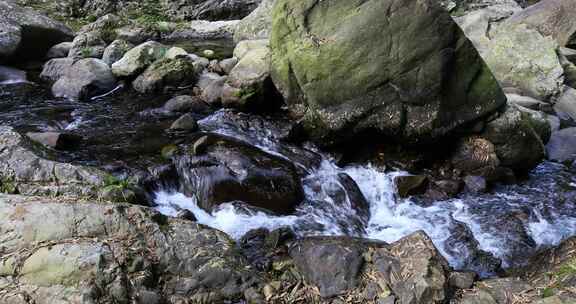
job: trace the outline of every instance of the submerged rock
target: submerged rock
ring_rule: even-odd
[[[219,205],[228,202],[240,201],[252,206],[262,208],[280,214],[290,214],[303,199],[303,191],[299,176],[293,164],[282,158],[267,153],[257,148],[230,138],[210,134],[205,137],[201,138],[193,145],[184,146],[174,157],[182,192],[189,196],[196,196],[200,207],[208,211],[212,210]]]
[[[76,62],[66,70],[64,74],[52,87],[52,92],[55,97],[61,97],[74,100],[86,100],[106,93],[114,89],[117,85],[117,81],[110,68],[106,63],[101,60],[92,58],[87,58]]]
[[[0,1],[0,28],[2,29],[0,33],[0,60],[5,61],[10,60],[23,61],[29,59],[42,59],[50,48],[59,43],[72,40],[73,34],[72,30],[62,23],[55,21],[28,8],[24,8],[17,5],[12,1]]]
[[[474,48],[451,18],[449,14],[434,1],[397,0],[391,1],[295,1],[280,0],[274,7],[271,43],[272,55],[272,75],[275,84],[284,96],[293,114],[302,118],[303,126],[312,139],[327,145],[345,141],[359,134],[373,132],[404,142],[420,143],[432,141],[467,123],[481,119],[505,105],[505,97],[491,73]],[[388,14],[383,17],[382,12],[393,12]]]

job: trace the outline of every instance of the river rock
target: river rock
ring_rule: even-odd
[[[467,174],[470,174],[478,176],[486,176],[490,174],[500,165],[500,161],[496,153],[496,149],[493,143],[483,138],[476,136],[472,136],[461,139],[458,143],[450,159],[451,164],[457,169]]]
[[[223,91],[228,77],[222,76],[211,81],[208,85],[201,89],[201,98],[207,103],[211,105],[220,105],[222,100]]]
[[[221,61],[218,64],[220,68],[224,74],[230,74],[233,69],[238,63],[239,62],[238,58],[232,57],[234,58],[228,58]]]
[[[293,164],[283,159],[265,152],[257,148],[230,138],[209,134],[204,140],[201,150],[196,144],[183,146],[173,159],[178,171],[181,189],[187,196],[196,196],[199,202],[199,206],[205,210],[210,211],[219,205],[227,202],[240,201],[252,206],[262,208],[280,214],[290,214],[303,198],[303,191],[299,176]]]
[[[198,129],[198,125],[196,120],[192,115],[188,114],[184,114],[179,118],[171,125],[170,130],[175,131],[183,131],[192,132],[197,130]]]
[[[234,41],[237,43],[244,40],[252,40],[269,39],[272,26],[272,11],[275,1],[276,0],[262,0],[259,6],[249,15],[242,19],[238,25],[234,35]]]
[[[76,100],[85,100],[100,95],[104,94],[114,89],[117,85],[117,81],[110,68],[106,63],[99,59],[87,58],[78,61],[68,68],[64,74],[52,87],[52,92],[55,97],[61,97]]]
[[[426,190],[428,186],[428,177],[424,175],[408,175],[404,176],[397,176],[394,180],[398,193],[401,198],[405,198],[414,195],[423,194]]]
[[[364,262],[363,253],[366,246],[360,241],[348,238],[320,237],[318,238],[307,238],[299,241],[290,248],[290,254],[294,261],[296,266],[308,281],[318,287],[323,298],[327,298],[339,295],[357,286],[359,282],[361,272],[361,268]]]
[[[188,55],[187,51],[182,48],[178,47],[171,47],[166,53],[165,58],[172,59],[174,59],[180,56],[186,56]]]
[[[566,46],[574,43],[574,34],[576,34],[576,3],[569,0],[546,0],[538,3],[517,13],[505,22],[512,24],[524,24],[537,30],[544,35],[553,37],[560,46]]]
[[[229,20],[240,19],[251,13],[258,5],[261,0],[226,0],[222,1],[200,0],[185,0],[177,2],[164,0],[163,4],[166,9],[166,13],[181,20]]]
[[[185,95],[177,96],[167,101],[163,108],[169,112],[184,112],[203,113],[209,111],[209,105],[208,105],[198,98],[196,97]]]
[[[185,220],[169,219],[148,208],[119,204],[104,204],[95,202],[65,203],[56,200],[0,195],[0,227],[3,250],[0,254],[0,278],[7,288],[0,295],[0,302],[7,303],[18,294],[24,294],[27,298],[39,304],[64,303],[126,303],[135,298],[145,295],[145,299],[160,299],[160,304],[184,295],[189,299],[202,299],[209,304],[243,298],[243,291],[258,279],[241,256],[233,241],[223,233]],[[13,267],[16,259],[21,267]],[[45,220],[48,214],[51,220]]]
[[[30,140],[22,136],[9,127],[0,127],[0,187],[3,191],[28,195],[68,195],[80,197],[86,197],[95,196],[96,190],[104,184],[106,173],[94,168],[53,161],[42,158],[50,153],[40,146],[31,144]]]
[[[134,48],[129,51],[118,61],[112,64],[112,71],[115,76],[120,77],[134,77],[143,72],[146,68],[159,59],[163,58],[168,48],[160,43],[153,41],[149,41]]]
[[[103,52],[102,60],[110,66],[111,66],[116,62],[123,58],[126,53],[134,47],[134,45],[127,41],[117,39],[119,40],[114,40],[111,44],[106,47]]]
[[[136,78],[132,84],[134,89],[141,93],[163,92],[165,89],[172,88],[177,88],[190,86],[194,84],[197,78],[199,71],[198,65],[189,58],[185,57],[179,57],[175,59],[169,59],[167,58],[156,61],[145,70],[141,75]]]
[[[55,132],[30,132],[25,135],[32,140],[45,146],[59,150],[70,150],[75,148],[82,139],[83,138],[70,134],[61,133]]]
[[[249,108],[253,108],[258,105],[263,104],[269,106],[274,103],[274,99],[269,96],[274,95],[274,90],[270,75],[270,50],[268,46],[262,45],[261,47],[251,49],[244,54],[239,54],[235,50],[235,55],[243,55],[238,57],[239,61],[231,71],[224,85],[221,98],[222,104],[226,107],[239,108],[244,109]]]
[[[554,110],[559,117],[565,120],[569,120],[576,121],[576,90],[570,87],[565,87],[564,92],[554,105]]]
[[[498,118],[487,124],[485,129],[481,136],[494,144],[495,150],[501,166],[507,167],[518,172],[526,172],[537,166],[544,157],[546,153],[542,140],[534,128],[535,122],[533,122],[531,116],[518,110],[515,106],[509,105],[504,113]]]
[[[221,21],[214,21],[196,20],[189,22],[183,26],[178,28],[164,39],[164,40],[173,44],[194,42],[199,45],[203,45],[207,47],[212,47],[217,46],[221,48],[234,48],[233,37],[238,21],[239,20]]]
[[[550,104],[544,102],[534,98],[528,96],[524,96],[516,94],[510,93],[511,94],[506,94],[506,95],[508,102],[524,108],[541,111],[547,110],[550,108]]]
[[[106,47],[106,42],[100,37],[100,33],[95,31],[80,34],[74,38],[72,47],[69,52],[68,57],[72,58],[76,60],[84,58],[102,58],[104,52]]]
[[[571,162],[576,160],[576,128],[566,128],[552,133],[551,138],[546,147],[548,154],[548,159],[559,162]]]
[[[62,58],[67,57],[70,51],[70,49],[74,46],[73,42],[62,42],[50,48],[46,54],[45,58],[48,59]]]
[[[503,87],[512,87],[520,89],[523,94],[544,101],[548,101],[560,93],[564,82],[563,69],[559,61],[556,51],[558,44],[553,38],[544,36],[536,30],[529,28],[524,24],[507,24],[502,26],[495,32],[483,57],[493,73]]]
[[[493,112],[505,104],[505,97],[491,73],[474,48],[451,18],[449,14],[434,1],[397,0],[391,1],[354,1],[342,0],[326,2],[311,0],[297,2],[281,0],[274,7],[271,43],[272,55],[272,77],[294,115],[302,118],[303,127],[311,138],[326,145],[342,142],[368,131],[391,137],[399,141],[417,143],[429,142],[444,135],[466,123],[473,122]],[[382,12],[394,12],[383,17]]]
[[[66,74],[69,68],[74,64],[75,60],[71,58],[56,58],[48,61],[44,64],[43,69],[40,75],[40,79],[50,82],[55,82]]]
[[[39,59],[43,58],[51,47],[59,43],[72,40],[73,34],[72,30],[62,23],[55,21],[28,8],[24,8],[17,5],[12,1],[0,1],[0,25],[2,29],[0,33],[0,60],[14,60]]]

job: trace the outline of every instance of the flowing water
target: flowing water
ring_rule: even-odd
[[[188,209],[194,213],[199,222],[226,232],[235,238],[240,238],[249,230],[262,227],[272,229],[289,225],[298,235],[344,235],[359,236],[392,242],[417,230],[424,230],[432,239],[438,248],[455,268],[475,270],[484,275],[490,275],[493,269],[472,262],[480,249],[502,259],[504,268],[521,265],[529,255],[544,246],[555,245],[565,238],[576,234],[576,169],[559,164],[544,162],[530,174],[530,178],[517,185],[498,186],[489,193],[480,195],[465,195],[456,199],[438,202],[428,207],[419,205],[416,200],[399,198],[393,182],[395,176],[408,174],[400,171],[387,171],[369,164],[339,167],[331,156],[320,152],[309,144],[302,147],[295,147],[280,140],[284,133],[282,119],[261,117],[229,111],[219,111],[209,116],[199,116],[201,131],[218,133],[239,139],[295,163],[302,175],[306,198],[292,216],[276,216],[227,204],[212,213],[200,209],[194,198],[187,197],[175,189],[163,188],[153,193],[157,210],[168,215],[175,215],[180,209]],[[44,87],[31,83],[15,84],[0,84],[0,123],[13,126],[22,132],[56,130],[69,132],[85,137],[83,143],[76,151],[59,152],[57,156],[60,160],[105,167],[111,163],[121,162],[128,166],[147,167],[161,162],[159,150],[164,146],[175,141],[163,132],[175,118],[160,111],[149,111],[161,106],[168,98],[132,95],[124,92],[117,92],[103,98],[84,103],[53,99]],[[366,220],[353,209],[354,195],[341,177],[346,176],[354,180],[369,205],[370,215]]]

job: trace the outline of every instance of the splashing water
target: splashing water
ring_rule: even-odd
[[[576,194],[572,196],[566,194],[576,193],[575,174],[572,169],[554,163],[544,163],[535,170],[528,181],[520,185],[498,187],[491,193],[437,202],[429,207],[419,206],[413,199],[399,199],[393,181],[396,176],[406,175],[406,172],[384,172],[370,165],[339,168],[329,157],[324,156],[320,167],[302,179],[306,198],[292,216],[274,216],[258,211],[242,210],[231,204],[225,204],[211,214],[199,208],[195,200],[173,190],[165,189],[156,193],[157,210],[172,217],[181,209],[187,209],[193,212],[200,223],[219,229],[238,239],[250,230],[257,228],[273,229],[289,225],[299,236],[320,235],[341,235],[358,236],[392,242],[418,230],[423,230],[429,235],[438,249],[456,269],[464,267],[467,256],[446,250],[454,243],[447,243],[453,233],[453,228],[459,224],[465,225],[478,244],[479,249],[489,252],[502,260],[504,267],[513,266],[519,252],[534,251],[543,246],[558,244],[563,239],[576,234],[576,199]],[[343,203],[336,203],[330,194],[347,188],[335,177],[345,174],[354,180],[369,205],[370,217],[364,222],[347,197]],[[243,140],[274,154],[282,154],[275,136],[258,136],[222,124],[209,130]],[[320,191],[308,183],[315,180],[322,186]],[[210,125],[210,121],[204,121],[200,123],[206,128]]]

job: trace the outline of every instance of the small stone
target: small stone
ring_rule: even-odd
[[[193,145],[193,154],[197,156],[205,153],[207,148],[209,139],[208,136],[203,136],[197,140],[196,141]]]
[[[183,209],[178,212],[176,216],[177,218],[186,220],[194,222],[197,222],[197,219],[193,212],[189,211],[191,210]]]
[[[164,110],[171,112],[186,112],[203,113],[209,110],[209,106],[199,98],[187,95],[181,95],[183,96],[178,96],[168,100],[164,106]]]
[[[486,179],[480,176],[466,176],[464,179],[466,190],[472,193],[485,193],[487,190],[487,184]]]
[[[239,60],[237,58],[233,57],[234,58],[230,58],[222,60],[219,64],[221,69],[224,74],[230,74],[230,73],[234,67],[238,64]]]
[[[414,195],[422,194],[425,192],[428,185],[428,178],[423,175],[415,175],[411,176],[399,176],[394,179],[400,197],[405,198],[409,196]]]
[[[472,287],[476,278],[476,274],[473,272],[452,272],[449,277],[449,285],[456,288],[461,289],[468,289]]]
[[[171,125],[170,130],[194,131],[198,129],[198,125],[196,119],[189,114],[184,114]]]
[[[183,48],[177,47],[171,47],[167,52],[165,56],[165,58],[174,59],[178,57],[179,56],[186,56],[189,54]]]
[[[383,299],[380,299],[376,302],[379,304],[392,304],[396,303],[396,298],[393,296],[389,296]]]

